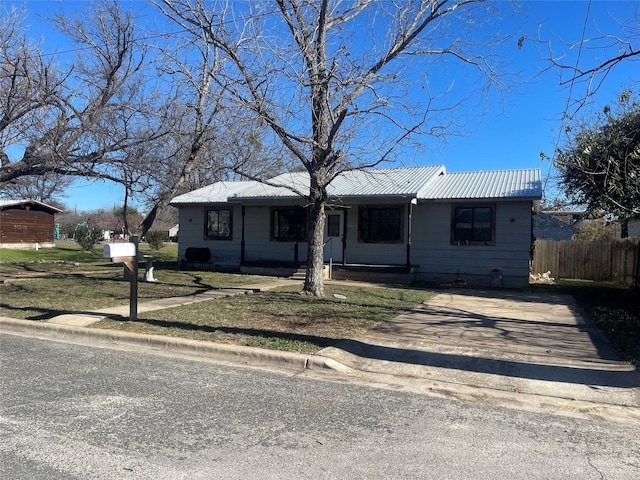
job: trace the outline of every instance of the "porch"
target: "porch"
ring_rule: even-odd
[[[364,282],[407,285],[415,282],[415,273],[414,266],[398,265],[331,264],[325,263],[324,267],[325,273],[325,279],[357,281]],[[305,280],[306,264],[298,264],[290,262],[252,261],[243,263],[240,268],[241,273],[293,278]]]

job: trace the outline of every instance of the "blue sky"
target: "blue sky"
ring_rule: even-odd
[[[540,160],[540,151],[550,156],[562,138],[559,133],[562,126],[562,115],[567,105],[570,89],[569,85],[561,86],[558,71],[540,72],[546,66],[540,59],[533,40],[539,36],[552,41],[557,53],[563,50],[561,40],[570,43],[579,41],[586,24],[586,38],[595,36],[597,27],[609,33],[620,33],[616,21],[632,24],[636,12],[640,17],[640,1],[585,0],[531,1],[520,1],[522,15],[509,17],[505,30],[511,29],[519,33],[510,43],[503,46],[505,55],[511,63],[511,70],[519,71],[519,82],[516,91],[506,94],[503,101],[494,100],[482,115],[474,113],[474,102],[463,106],[464,113],[472,113],[466,124],[467,135],[450,137],[436,150],[424,152],[412,161],[419,164],[444,164],[448,171],[491,170],[519,168],[541,168],[545,177],[551,164]],[[109,208],[122,203],[123,197],[122,189],[108,182],[96,181],[77,181],[69,191],[65,202],[69,209],[86,210]],[[598,106],[588,107],[585,111],[613,102],[618,93],[640,79],[640,66],[638,60],[620,64],[607,78],[595,97]],[[54,10],[76,8],[83,2],[53,1],[29,1],[26,6],[33,21],[29,34],[42,39],[45,53],[63,49],[59,38],[41,23],[35,20],[35,14]],[[580,53],[582,66],[595,65],[602,56],[603,51],[584,49]],[[584,93],[584,84],[574,84],[571,96],[579,99]],[[517,41],[518,37],[526,37],[522,48],[518,48]]]

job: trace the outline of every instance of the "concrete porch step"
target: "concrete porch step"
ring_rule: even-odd
[[[292,280],[303,281],[306,279],[306,268],[300,268],[290,276],[288,278]]]

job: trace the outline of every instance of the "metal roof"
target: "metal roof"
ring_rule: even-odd
[[[0,199],[0,208],[5,207],[11,206],[34,205],[38,205],[44,208],[50,209],[52,211],[56,213],[60,213],[64,211],[58,208],[33,199],[23,200]]]
[[[239,192],[259,182],[251,181],[224,181],[218,182],[178,196],[172,199],[170,204],[174,205],[195,204],[222,203],[226,203]]]
[[[416,197],[426,188],[441,174],[445,173],[445,167],[441,165],[436,166],[416,167],[389,169],[381,169],[365,171],[361,170],[346,172],[335,179],[329,187],[329,194],[336,197],[351,196],[364,196],[368,197],[387,196],[403,196]]]
[[[542,192],[541,174],[539,169],[528,169],[524,170],[510,170],[451,173],[441,176],[418,198],[433,200],[462,199],[530,198],[541,198]]]
[[[402,197],[431,200],[448,199],[540,198],[542,194],[540,173],[539,169],[455,173],[447,173],[443,165],[432,166],[369,170],[357,170],[345,172],[337,176],[328,187],[329,198],[379,198]],[[176,197],[170,203],[174,205],[220,203],[249,200],[291,199],[300,197],[296,191],[304,195],[309,191],[310,180],[307,172],[289,172],[273,178],[266,184],[255,181],[219,182]]]
[[[422,191],[439,175],[445,171],[444,166],[419,167],[369,170],[356,170],[344,172],[337,176],[327,188],[329,196],[334,198],[355,197],[397,197],[401,196],[416,197]],[[309,191],[310,185],[308,172],[294,172],[280,175],[270,180],[270,185],[260,184],[255,184],[237,193],[237,199],[278,198],[290,198],[298,196],[293,189],[305,194]]]

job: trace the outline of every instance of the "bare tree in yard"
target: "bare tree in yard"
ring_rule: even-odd
[[[72,182],[70,178],[53,173],[39,176],[23,176],[13,180],[3,185],[1,196],[10,199],[34,199],[41,202],[48,203],[57,202],[57,199],[65,196],[66,191]]]
[[[547,66],[546,70],[552,70],[559,75],[559,85],[567,88],[567,100],[562,113],[562,125],[558,140],[564,135],[566,144],[572,144],[575,130],[592,124],[587,106],[596,100],[598,92],[607,82],[611,83],[614,72],[629,64],[640,61],[640,9],[628,9],[628,18],[616,18],[609,14],[607,18],[597,17],[591,12],[592,2],[583,2],[585,9],[582,36],[581,41],[569,42],[559,38],[551,40],[539,38],[537,42],[544,47],[538,53]],[[556,168],[563,160],[556,157],[560,149],[556,149],[554,158],[541,151],[541,159],[554,162],[546,181],[545,195],[549,194],[559,196],[556,201],[566,203],[570,201],[562,193],[567,190],[563,179],[564,173]],[[632,86],[640,78],[632,72],[628,79]],[[599,4],[601,8],[607,8],[604,2]],[[519,45],[526,40],[522,36]]]
[[[422,135],[444,135],[454,116],[453,110],[477,88],[493,84],[498,78],[489,61],[490,44],[480,39],[482,31],[479,25],[488,18],[485,8],[476,1],[412,1],[394,2],[370,0],[282,0],[247,2],[216,2],[196,0],[158,0],[164,13],[192,34],[221,51],[229,60],[219,79],[239,104],[252,111],[309,174],[310,191],[298,191],[311,210],[308,261],[304,293],[323,296],[323,235],[328,186],[337,175],[348,170],[371,167],[391,159],[395,148]],[[458,87],[455,80],[438,77],[446,68],[447,59],[467,65],[472,79],[468,85]]]
[[[159,56],[163,60],[158,66],[166,92],[172,100],[169,110],[171,129],[167,135],[147,148],[148,157],[139,170],[141,174],[136,184],[139,193],[148,200],[150,210],[140,226],[142,236],[150,229],[157,215],[167,207],[171,199],[181,193],[224,179],[229,171],[251,161],[256,151],[255,145],[234,146],[244,138],[250,139],[252,131],[245,128],[256,120],[236,117],[237,111],[223,94],[225,87],[216,80],[225,60],[216,46],[199,40],[205,34],[201,32],[194,38],[184,38],[176,34],[171,35],[169,44],[163,47]]]
[[[121,9],[118,1],[102,0],[88,5],[87,18],[66,17],[61,14],[51,18],[57,28],[72,41],[75,54],[71,62],[62,66],[62,59],[43,55],[37,45],[30,45],[21,34],[21,15],[15,11],[0,20],[0,46],[2,53],[0,84],[2,91],[0,105],[0,155],[2,162],[0,185],[28,176],[61,175],[100,178],[125,183],[116,164],[134,147],[142,145],[163,134],[162,123],[155,117],[157,109],[151,108],[144,96],[146,85],[142,76],[145,63],[145,52],[136,36],[133,17]]]

